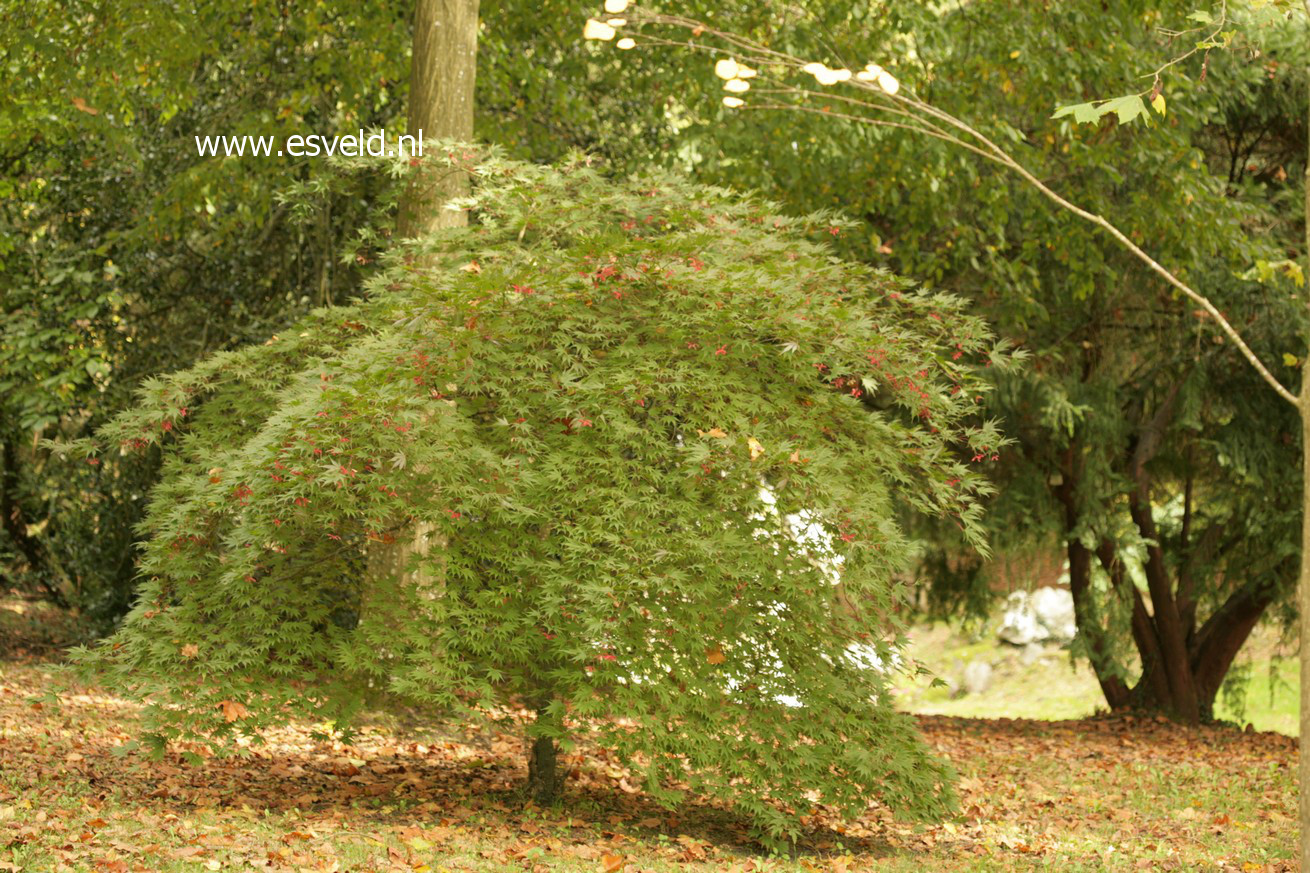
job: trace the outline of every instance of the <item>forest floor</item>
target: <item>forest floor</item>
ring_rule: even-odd
[[[1191,869],[1292,870],[1296,841],[1296,741],[1286,736],[1214,727],[1187,729],[1151,719],[1102,718],[1056,721],[919,716],[925,738],[959,770],[962,813],[951,821],[926,825],[900,821],[875,804],[858,821],[842,823],[820,809],[811,814],[797,858],[768,858],[749,843],[746,824],[713,805],[692,803],[672,814],[655,806],[628,782],[624,769],[593,747],[571,757],[565,803],[549,810],[523,804],[517,789],[524,777],[523,742],[511,735],[465,726],[421,730],[392,718],[373,721],[350,746],[313,739],[308,723],[279,730],[251,757],[206,760],[193,766],[174,753],[156,761],[130,749],[133,705],[87,686],[50,693],[58,649],[52,638],[15,646],[14,626],[0,618],[0,743],[0,871],[201,871],[206,870],[423,871],[827,871]]]

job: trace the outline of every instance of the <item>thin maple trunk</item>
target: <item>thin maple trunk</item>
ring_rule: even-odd
[[[531,741],[529,756],[528,792],[533,801],[542,806],[549,806],[557,800],[562,788],[562,781],[558,767],[558,747],[553,737],[539,736]],[[537,722],[541,723],[550,717],[544,705],[537,709]]]

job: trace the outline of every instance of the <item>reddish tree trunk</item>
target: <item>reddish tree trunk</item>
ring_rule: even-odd
[[[1172,578],[1149,502],[1149,478],[1140,465],[1136,467],[1137,489],[1129,501],[1131,518],[1148,545],[1146,571],[1150,605],[1126,574],[1113,543],[1103,539],[1094,554],[1118,595],[1132,600],[1130,627],[1141,665],[1141,676],[1131,689],[1123,679],[1123,665],[1117,662],[1091,588],[1092,554],[1076,533],[1084,528],[1076,496],[1079,483],[1081,450],[1076,440],[1065,453],[1061,479],[1052,493],[1063,508],[1071,588],[1078,630],[1106,701],[1112,710],[1137,709],[1158,712],[1189,724],[1212,718],[1214,700],[1235,658],[1275,596],[1273,584],[1257,580],[1239,588],[1196,629],[1195,609],[1179,602],[1190,595],[1191,582]],[[1209,552],[1219,528],[1211,528],[1197,547]],[[1184,559],[1181,572],[1193,572],[1192,561]],[[1134,455],[1139,462],[1144,458],[1140,442]]]
[[[1251,584],[1233,594],[1205,623],[1195,636],[1194,653],[1191,664],[1203,717],[1212,717],[1213,701],[1236,656],[1274,597],[1274,586]]]

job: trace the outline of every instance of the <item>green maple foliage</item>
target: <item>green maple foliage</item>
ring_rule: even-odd
[[[672,805],[688,790],[727,799],[773,837],[789,833],[815,800],[857,815],[875,797],[910,814],[937,815],[953,804],[949,770],[925,748],[908,717],[892,711],[888,687],[912,543],[897,520],[908,510],[952,517],[976,540],[985,466],[1002,440],[977,414],[982,368],[1011,360],[956,297],[919,292],[885,272],[834,258],[823,241],[842,231],[835,217],[785,218],[764,202],[662,175],[615,182],[579,157],[554,170],[455,146],[434,160],[472,173],[471,226],[392,246],[359,303],[319,310],[265,343],[215,355],[191,369],[145,383],[137,403],[88,442],[61,447],[68,454],[164,448],[164,476],[151,497],[139,600],[116,636],[81,657],[117,685],[142,697],[154,737],[224,743],[300,713],[340,722],[372,692],[468,716],[512,703],[536,711],[529,736],[600,742],[639,770],[652,797]],[[432,549],[414,555],[407,575],[369,572],[377,548],[412,535],[416,521],[430,526]]]

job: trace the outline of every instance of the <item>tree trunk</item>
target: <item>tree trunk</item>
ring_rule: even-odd
[[[1074,606],[1076,624],[1080,634],[1085,636],[1088,657],[1104,696],[1111,709],[1120,709],[1128,703],[1128,690],[1123,681],[1115,672],[1104,637],[1104,632],[1095,608],[1091,591],[1091,553],[1080,540],[1070,537],[1067,544],[1070,578],[1070,585]]]
[[[1302,480],[1303,486],[1303,534],[1297,598],[1299,614],[1300,682],[1300,735],[1302,743],[1310,736],[1310,381],[1306,370],[1310,367],[1310,350],[1302,360],[1301,387],[1299,397],[1299,412],[1302,424],[1303,454]],[[1302,745],[1299,763],[1300,860],[1302,869],[1310,869],[1310,756]],[[1305,257],[1305,273],[1310,276],[1310,136],[1307,137],[1308,146],[1304,180]],[[1307,38],[1310,38],[1310,0],[1305,0]],[[1307,131],[1310,131],[1310,87],[1307,94]],[[1310,67],[1306,67],[1307,82],[1310,86]]]
[[[528,789],[533,800],[539,805],[548,806],[554,803],[559,795],[561,785],[557,765],[557,746],[553,739],[546,737],[540,737],[533,741],[530,755]]]
[[[479,0],[417,0],[414,23],[408,126],[410,135],[424,139],[472,140]],[[411,237],[439,228],[462,226],[468,221],[465,212],[444,208],[448,201],[468,193],[468,180],[462,173],[449,171],[439,174],[423,170],[407,192],[400,210],[398,229],[402,236]]]
[[[539,736],[531,741],[529,756],[528,792],[533,801],[542,806],[548,806],[556,802],[562,788],[562,780],[558,770],[558,749],[555,739],[545,736]],[[546,706],[540,706],[537,711],[537,723],[542,724],[549,718]]]
[[[1091,552],[1075,534],[1079,523],[1079,508],[1077,504],[1077,488],[1080,474],[1079,463],[1079,442],[1073,439],[1065,454],[1060,483],[1054,490],[1056,499],[1064,509],[1066,545],[1070,576],[1070,585],[1078,634],[1084,638],[1088,658],[1110,709],[1119,709],[1127,704],[1129,690],[1116,672],[1091,593]]]
[[[1159,661],[1151,661],[1139,640],[1138,647],[1143,661],[1143,674],[1132,693],[1131,708],[1163,712],[1177,718],[1184,704],[1195,704],[1199,722],[1212,719],[1215,698],[1236,656],[1274,598],[1273,586],[1253,583],[1233,593],[1208,619],[1195,635],[1188,657],[1170,664],[1162,653]],[[1167,677],[1171,673],[1185,676],[1191,692],[1187,698],[1180,700]],[[1153,630],[1158,627],[1158,619],[1149,619]]]
[[[1144,540],[1151,544],[1147,546],[1147,560],[1144,568],[1152,604],[1153,622],[1160,647],[1162,664],[1170,694],[1169,714],[1190,725],[1200,722],[1201,713],[1186,644],[1187,630],[1182,626],[1166,564],[1163,549],[1160,545],[1149,499],[1149,492],[1143,488],[1138,490],[1130,500],[1130,513]]]
[[[1141,594],[1127,575],[1113,543],[1107,540],[1098,547],[1098,558],[1110,578],[1114,590],[1128,596],[1132,601],[1130,626],[1142,668],[1142,674],[1138,684],[1144,689],[1148,689],[1157,700],[1164,701],[1169,699],[1168,685],[1162,669],[1162,657],[1155,627],[1143,601]],[[1133,696],[1126,692],[1117,700],[1107,695],[1107,701],[1112,709],[1123,708],[1133,705]]]
[[[1076,626],[1103,694],[1111,710],[1135,709],[1162,713],[1189,724],[1212,718],[1214,699],[1238,652],[1274,598],[1274,588],[1261,581],[1252,582],[1233,592],[1195,634],[1195,610],[1179,608],[1181,580],[1172,579],[1149,502],[1149,477],[1138,463],[1134,466],[1137,486],[1129,502],[1132,519],[1142,537],[1150,542],[1145,569],[1151,598],[1151,609],[1126,573],[1112,540],[1102,540],[1093,554],[1110,579],[1112,591],[1131,601],[1130,628],[1142,669],[1140,679],[1130,689],[1121,677],[1123,667],[1116,659],[1091,587],[1092,553],[1080,539],[1083,521],[1076,496],[1081,474],[1079,443],[1075,439],[1063,457],[1060,483],[1051,492],[1064,511],[1064,529]],[[1209,529],[1202,544],[1209,555],[1212,536],[1219,528]]]
[[[1310,868],[1310,755],[1304,747],[1304,742],[1310,735],[1310,382],[1305,369],[1310,366],[1310,352],[1306,352],[1308,358],[1302,362],[1302,383],[1299,398],[1303,445],[1303,531],[1298,589],[1300,669],[1300,712],[1299,717],[1301,744],[1299,767],[1300,857],[1302,869]],[[1310,160],[1308,160],[1306,177],[1307,263],[1310,268]]]
[[[472,140],[479,0],[417,0],[414,20],[408,130],[417,139],[452,139],[464,141]],[[464,226],[467,222],[466,212],[446,209],[449,200],[468,193],[468,179],[460,172],[447,172],[440,174],[423,167],[405,194],[399,210],[397,231],[403,237],[413,237],[442,228]],[[404,576],[411,557],[445,545],[429,523],[417,522],[410,528],[401,530],[393,543],[372,545],[368,557],[368,574],[374,578],[392,575]],[[406,580],[436,592],[437,581],[425,573]]]
[[[1298,779],[1301,795],[1301,870],[1310,870],[1310,757],[1305,748],[1306,737],[1310,737],[1310,379],[1305,375],[1310,364],[1310,349],[1301,360],[1301,577],[1297,581],[1297,607],[1301,614],[1301,760]],[[1306,236],[1305,273],[1310,276],[1310,136],[1307,136],[1305,187],[1305,230]],[[1306,67],[1306,131],[1310,131],[1310,67]],[[1306,37],[1310,39],[1310,0],[1305,0],[1306,14]]]

